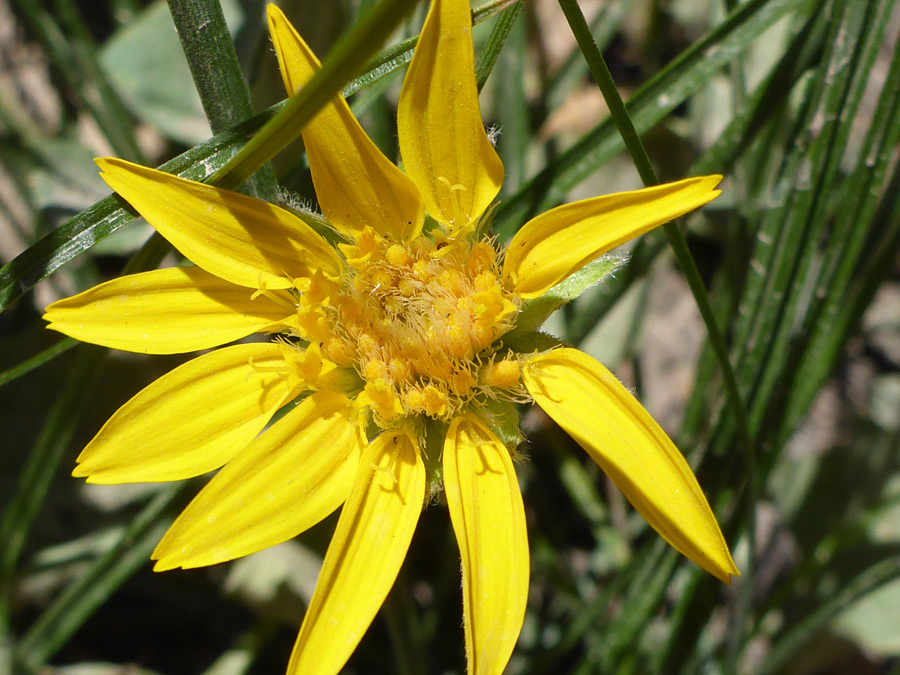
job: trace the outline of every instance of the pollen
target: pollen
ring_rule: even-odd
[[[390,241],[368,228],[357,234],[354,243],[339,246],[347,263],[340,287],[314,303],[300,303],[305,314],[299,322],[321,343],[323,356],[339,364],[352,366],[364,383],[359,401],[372,409],[376,423],[383,428],[395,427],[400,418],[422,415],[449,422],[464,406],[501,395],[497,390],[519,388],[518,364],[494,359],[498,338],[513,328],[520,304],[516,295],[500,279],[496,250],[489,240],[473,241],[467,238],[452,238],[441,229],[407,242]]]
[[[482,373],[482,382],[489,386],[504,389],[509,389],[518,385],[520,380],[520,367],[518,361],[513,359],[505,359],[493,363],[486,367]]]

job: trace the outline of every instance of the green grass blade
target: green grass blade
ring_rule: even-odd
[[[498,18],[476,65],[476,79],[479,92],[483,88],[499,57],[503,46],[509,35],[522,8],[523,2],[517,2],[503,11]]]
[[[587,65],[578,48],[572,50],[566,60],[546,82],[544,104],[551,110],[561,106],[574,86],[588,75]],[[622,0],[612,3],[604,3],[590,22],[590,33],[602,52],[610,45],[625,18],[632,10],[635,0]]]
[[[193,78],[213,134],[217,134],[251,117],[253,113],[247,88],[219,0],[166,0]]]
[[[285,106],[231,159],[211,177],[210,182],[224,188],[237,187],[300,135],[304,127],[327,102],[331,97],[340,92],[345,83],[358,73],[416,4],[419,0],[384,0],[377,5],[347,33],[341,39],[324,60],[321,68],[296,95],[289,99]]]
[[[172,520],[168,508],[187,483],[181,482],[164,486],[138,514],[124,531],[116,544],[105,554],[93,561],[87,571],[70,584],[51,604],[32,625],[19,642],[14,653],[15,662],[26,672],[36,673],[109,597],[119,587],[139,569],[148,564],[150,555]]]
[[[40,352],[15,366],[0,372],[0,387],[5,385],[41,366],[60,355],[65,353],[80,343],[73,338],[63,338]]]
[[[755,140],[768,126],[777,128],[779,124],[771,124],[773,119],[784,119],[789,95],[803,75],[820,57],[829,21],[819,13],[815,13],[796,32],[783,57],[762,83],[746,97],[744,105],[711,147],[692,167],[690,174],[703,174],[718,170],[729,173],[740,155],[750,149]],[[713,395],[716,391],[713,381],[715,359],[712,350],[707,348],[703,352],[694,385],[682,421],[681,435],[686,440],[695,438],[710,416],[709,409],[714,408]],[[738,303],[736,296],[743,291],[743,278],[746,273],[746,234],[739,232],[728,238],[726,255],[730,263],[722,266],[730,271],[727,280],[716,281],[719,291],[713,295],[725,301],[724,292],[730,294],[726,304],[732,309],[721,316],[731,326]],[[760,207],[755,204],[745,206],[738,204],[737,222],[732,222],[729,232],[751,217]],[[771,143],[760,141],[759,145],[771,148]],[[754,193],[748,181],[747,189]]]
[[[685,51],[638,89],[628,102],[628,110],[638,134],[642,134],[654,126],[705,84],[711,76],[725,66],[779,19],[791,12],[807,14],[822,0],[750,0],[708,34]],[[495,210],[495,223],[502,238],[507,238],[530,218],[560,202],[569,190],[620,151],[624,146],[612,120],[605,120],[532,179],[515,195]]]
[[[501,189],[501,198],[518,190],[525,176],[525,158],[530,145],[529,108],[525,93],[524,75],[527,70],[524,55],[527,42],[527,17],[521,17],[511,28],[508,35],[509,48],[503,52],[498,65],[498,74],[493,83],[494,101],[503,101],[502,105],[496,105],[494,111],[501,134],[497,149],[503,163],[505,171],[503,185]]]
[[[95,120],[99,129],[116,153],[127,159],[142,162],[143,155],[136,141],[133,130],[133,122],[109,82],[96,57],[96,47],[76,5],[70,0],[55,0],[56,16],[45,7],[46,3],[41,3],[34,0],[18,0],[17,4],[30,27],[47,51],[66,85]]]
[[[660,601],[670,584],[672,574],[680,561],[680,556],[661,539],[648,548],[649,552],[636,562],[639,568],[630,585],[626,603],[622,608],[619,620],[616,621],[609,636],[610,651],[609,658],[611,663],[617,663],[625,659],[649,620],[658,610]]]
[[[692,167],[691,174],[704,174],[717,171],[729,173],[737,158],[742,155],[775,114],[783,115],[788,96],[804,73],[817,61],[820,56],[829,22],[814,12],[795,34],[783,56],[764,80],[745,100],[733,119],[711,147]]]
[[[115,196],[109,196],[83,211],[40,240],[0,269],[0,312],[5,311],[14,301],[75,257],[87,250],[136,218],[137,214]],[[283,101],[161,165],[159,169],[191,180],[206,181],[233,157],[239,148],[248,142],[263,125],[286,107],[288,101]],[[417,38],[412,38],[399,44],[385,49],[367,63],[367,72],[348,83],[343,90],[344,96],[350,96],[379,79],[404,66],[411,58]],[[475,22],[484,21],[518,0],[493,0],[472,11]]]
[[[657,185],[659,182],[638,134],[621,98],[604,59],[592,37],[587,23],[576,0],[559,0],[573,33],[609,108],[611,116],[635,165],[645,186]],[[714,350],[725,381],[730,405],[738,427],[741,444],[750,464],[755,448],[747,428],[745,406],[738,391],[736,378],[729,359],[727,349],[695,262],[676,223],[665,223],[665,233],[688,283],[707,330],[708,339]]]
[[[752,97],[753,109],[743,113],[733,121],[700,160],[694,164],[688,173],[694,175],[722,172],[728,173],[739,155],[746,149],[752,138],[772,117],[778,114],[793,85],[819,55],[824,29],[828,21],[809,21],[815,31],[800,31],[775,71],[767,77],[766,83],[755,91]],[[630,264],[612,278],[606,281],[598,294],[569,322],[567,336],[575,344],[580,343],[632,283],[646,272],[650,264],[664,248],[664,240],[656,233],[650,233],[640,240],[632,253]],[[688,431],[696,427],[701,409],[705,412],[707,404],[705,398],[693,397],[685,417],[694,421],[686,427]],[[708,387],[698,385],[698,392],[708,394]],[[815,12],[810,12],[814,16],[820,16]],[[710,361],[714,358],[710,352]]]
[[[777,156],[777,152],[762,147],[750,161],[758,166],[765,165],[767,170],[760,173],[771,177],[770,171],[775,173],[774,186],[768,185],[758,189],[750,188],[750,194],[763,194],[762,199],[769,199],[769,208],[763,210],[743,285],[743,293],[733,336],[740,390],[749,396],[753,393],[753,384],[760,372],[750,368],[747,362],[747,355],[766,348],[751,339],[752,334],[767,335],[758,327],[763,317],[768,315],[773,322],[781,311],[777,305],[785,301],[784,295],[773,296],[771,288],[775,283],[783,283],[791,278],[791,271],[796,261],[797,245],[802,232],[791,235],[788,231],[787,224],[793,197],[793,185],[801,174],[801,167],[813,138],[807,131],[818,109],[825,105],[826,92],[832,91],[825,84],[826,64],[835,62],[836,38],[842,24],[833,18],[846,4],[843,0],[839,0],[821,11],[823,17],[828,16],[829,34],[825,41],[826,48],[814,80],[809,86],[796,119],[786,123],[791,128],[783,139],[775,133],[776,142],[794,148],[790,154],[780,159],[781,168],[772,166],[763,153]],[[734,428],[733,421],[719,417],[711,454],[727,453],[732,443]],[[776,120],[779,126],[784,126],[781,120]],[[793,255],[786,249],[790,244]]]
[[[46,278],[72,259],[136,218],[137,214],[121,198],[111,195],[89,207],[41,239],[0,269],[0,311],[4,310],[39,282]],[[160,169],[184,177],[202,181],[207,175],[207,169],[223,165],[227,157],[233,155],[235,143],[247,136],[239,130],[253,130],[260,122],[252,120],[233,131],[221,135],[202,145],[197,147],[162,165]]]
[[[815,118],[823,119],[825,106],[839,104],[842,88],[832,88],[826,78],[827,66],[820,66],[803,99],[803,105],[793,126],[797,136],[792,133],[784,142],[794,146],[794,151],[784,158],[774,185],[769,188],[774,206],[767,211],[755,240],[742,301],[741,317],[737,324],[734,340],[738,354],[737,358],[740,366],[748,366],[743,372],[752,373],[746,360],[760,349],[754,336],[765,335],[770,326],[762,324],[766,313],[765,300],[770,300],[773,287],[783,284],[790,276],[802,232],[792,235],[788,228],[795,192],[805,186],[796,184],[801,180],[809,182],[810,165],[817,166],[828,146],[824,143],[815,143],[815,137],[809,131]],[[840,47],[837,39],[842,27],[840,19],[847,6],[846,0],[838,0],[829,4],[828,11],[831,17],[822,63],[837,63],[849,57]],[[846,69],[841,68],[836,71],[842,83],[846,83]],[[807,159],[812,144],[816,147],[816,160]],[[749,392],[752,382],[745,380],[741,386]]]
[[[169,8],[199,95],[213,134],[217,134],[252,117],[253,111],[247,86],[243,76],[237,54],[219,0],[167,0]],[[277,197],[278,187],[272,166],[264,165],[258,173],[248,181],[247,192],[253,196],[271,201]]]
[[[801,181],[794,192],[786,225],[789,234],[775,266],[778,270],[764,290],[764,297],[786,298],[779,312],[767,311],[750,336],[750,341],[760,346],[745,364],[751,371],[759,369],[762,374],[756,386],[760,392],[750,410],[751,425],[759,426],[770,411],[777,416],[784,413],[776,395],[784,378],[785,371],[796,365],[790,346],[792,341],[804,338],[795,332],[808,306],[808,289],[816,274],[818,244],[826,237],[827,215],[851,126],[842,122],[856,116],[874,59],[877,54],[886,23],[887,7],[880,3],[850,3],[844,28],[833,65],[844,69],[831,75],[821,112],[824,125],[812,132],[818,135],[807,156],[813,171],[813,182],[808,185]],[[773,336],[765,347],[765,336]]]
[[[809,335],[809,345],[795,371],[803,374],[793,381],[786,410],[781,423],[779,442],[784,442],[809,407],[816,393],[830,374],[837,355],[847,336],[841,329],[845,324],[836,321],[846,300],[848,288],[855,274],[869,268],[866,252],[870,249],[871,232],[879,227],[865,227],[873,223],[895,149],[900,141],[900,119],[895,115],[900,103],[900,43],[898,43],[866,138],[854,170],[842,190],[844,195],[823,255],[824,264],[811,297],[811,304],[800,332]]]
[[[900,578],[900,557],[893,556],[875,564],[861,573],[849,583],[830,594],[828,598],[811,613],[805,617],[775,644],[757,671],[760,675],[781,672],[797,649],[854,602],[874,590]]]
[[[0,636],[8,632],[8,614],[15,571],[30,529],[46,497],[52,480],[55,476],[83,414],[90,404],[91,392],[97,383],[98,367],[107,351],[93,346],[83,346],[77,355],[73,366],[58,396],[48,412],[43,428],[30,453],[11,497],[4,506],[0,530]]]
[[[743,384],[752,395],[749,400],[751,429],[763,431],[769,441],[785,408],[780,388],[793,374],[804,344],[794,332],[808,304],[808,290],[818,273],[814,261],[825,233],[826,211],[830,205],[850,123],[857,111],[870,70],[870,60],[879,46],[879,25],[887,6],[873,3],[836,3],[832,9],[841,20],[835,23],[825,59],[819,69],[812,104],[800,112],[805,121],[794,126],[805,131],[793,154],[785,159],[782,176],[790,176],[792,189],[783,199],[786,205],[775,209],[763,226],[771,226],[772,240],[761,236],[757,248],[762,248],[768,265],[761,265],[759,254],[751,269],[762,271],[761,280],[748,285],[744,300],[758,309],[743,316],[755,316],[746,343],[740,337],[736,347],[744,347],[745,357],[740,368]],[[728,475],[735,479],[738,468],[728,455],[734,434],[733,424],[720,423],[708,460],[724,457],[724,464],[715,470],[706,460],[700,470],[717,471],[720,486]],[[695,621],[685,621],[674,630],[665,669],[684,668],[688,652],[685,646],[696,640],[701,628]],[[704,604],[704,598],[685,593],[681,601],[694,607],[685,614],[692,617]],[[741,508],[725,529],[738,531],[749,526]],[[762,472],[765,477],[782,450],[779,446],[766,454]],[[865,223],[854,222],[853,226],[867,227]]]

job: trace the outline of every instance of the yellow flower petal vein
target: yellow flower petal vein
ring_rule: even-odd
[[[502,673],[517,642],[524,618],[529,586],[529,553],[524,508],[514,468],[508,450],[485,425],[474,417],[460,417],[450,425],[444,446],[443,465],[445,493],[462,560],[464,621],[469,674],[485,675]]]
[[[362,454],[359,470],[328,549],[316,588],[305,617],[288,668],[288,675],[337,675],[369,626],[394,582],[407,551],[421,511],[425,494],[425,470],[416,441],[404,431],[382,433]]]
[[[346,233],[360,232],[366,225],[373,227],[379,234],[392,236],[398,240],[406,240],[418,234],[424,221],[424,206],[414,183],[388,159],[371,140],[356,120],[342,96],[338,95],[304,128],[302,134],[318,202],[329,223]],[[293,95],[309,80],[320,67],[319,61],[276,6],[270,3],[267,7],[270,34],[274,45],[288,95]]]
[[[107,422],[78,458],[79,464],[72,475],[87,477],[89,482],[107,484],[180,480],[203,474],[227,463],[259,433],[277,409],[296,394],[279,372],[286,367],[281,344],[269,343],[239,345],[223,348],[191,360],[153,382],[121,407]]]
[[[429,11],[404,83],[398,107],[398,131],[400,150],[406,172],[418,187],[425,202],[426,210],[434,219],[457,232],[481,216],[498,193],[504,177],[502,162],[488,139],[482,123],[474,70],[474,58],[471,34],[471,14],[468,0],[435,0]]]
[[[565,348],[539,355],[529,360],[523,371],[524,383],[537,404],[585,449],[654,529],[676,549],[722,581],[730,583],[730,575],[738,574],[718,525],[703,493],[685,459],[645,409],[603,365],[578,350]]]
[[[717,197],[721,192],[713,188],[721,181],[721,176],[707,176],[689,179],[635,191],[612,194],[567,204],[550,210],[526,223],[512,239],[506,253],[503,269],[504,279],[512,285],[523,299],[537,298],[564,279],[604,253],[656,227],[693,210]]]
[[[51,323],[48,327],[80,340],[112,348],[141,353],[162,354],[184,353],[218,346],[258,332],[293,323],[296,318],[296,309],[290,295],[253,295],[249,289],[227,282],[196,267],[177,267],[141,273],[114,279],[48,306],[44,318]]]
[[[357,421],[355,408],[349,399],[337,393],[322,391],[311,395],[245,448],[218,473],[176,520],[153,553],[156,571],[212,565],[256,552],[294,537],[326,517],[346,500],[358,469],[360,452],[364,446],[364,437]]]
[[[341,270],[340,258],[326,241],[299,218],[281,208],[247,196],[188,180],[121,160],[108,158],[95,160],[102,171],[101,177],[175,247],[190,260],[208,272],[233,283],[250,288],[281,289],[292,288],[294,279],[309,276],[317,270],[336,276]]]

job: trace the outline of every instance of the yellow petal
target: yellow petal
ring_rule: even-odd
[[[688,464],[665,433],[642,406],[604,366],[578,350],[565,348],[545,353],[530,359],[523,370],[523,382],[537,404],[585,449],[654,529],[674,548],[722,581],[730,584],[730,575],[739,575],[710,507]]]
[[[253,553],[290,539],[325,518],[346,500],[359,465],[359,455],[365,443],[352,402],[341,394],[321,390],[308,397],[243,450],[220,471],[181,514],[160,542],[152,556],[157,562],[154,569],[160,571],[178,567],[189,568],[215,564]]]
[[[381,235],[389,235],[396,239],[411,239],[421,230],[424,218],[424,207],[416,186],[374,144],[356,120],[343,97],[338,94],[303,130],[302,135],[319,204],[329,223],[346,233],[360,232],[367,224]],[[288,95],[293,95],[313,76],[321,64],[280,10],[273,3],[267,6],[269,28]]]
[[[363,453],[352,490],[344,506],[334,535],[327,551],[316,589],[306,614],[288,666],[288,675],[336,675],[342,668],[369,626],[390,589],[405,557],[422,508],[425,491],[425,471],[415,440],[404,431],[382,433]]]
[[[503,180],[503,166],[483,127],[474,70],[471,14],[468,0],[434,0],[428,14],[401,92],[398,110],[398,131],[400,148],[405,170],[422,194],[427,212],[436,220],[457,231],[480,217],[497,195]]]
[[[564,205],[553,209],[527,222],[513,238],[506,252],[503,267],[503,277],[525,300],[537,297],[604,253],[656,227],[693,210],[717,197],[721,192],[715,189],[722,176],[704,176],[630,192],[612,194]]]
[[[88,477],[88,482],[106,484],[179,480],[203,474],[227,463],[259,433],[277,409],[294,393],[283,376],[285,364],[281,345],[274,343],[257,343],[226,347],[193,359],[153,382],[122,406],[107,422],[78,458],[79,465],[72,475]]]
[[[96,160],[108,185],[132,205],[151,225],[186,257],[208,272],[235,284],[251,288],[282,289],[291,287],[293,279],[308,276],[317,269],[334,277],[341,269],[339,257],[326,241],[300,219],[289,212],[266,202],[117,159],[108,158]]]
[[[176,267],[126,276],[103,283],[79,294],[56,302],[47,307],[44,319],[50,322],[49,328],[83,341],[128,351],[157,354],[176,354],[215,347],[258,332],[296,321],[297,313],[291,296],[281,291],[252,298],[253,292],[212,275],[197,267]]]
[[[524,509],[515,471],[507,447],[483,424],[472,416],[453,420],[449,428],[443,450],[443,474],[447,501],[462,560],[463,600],[468,671],[470,675],[501,674],[506,666],[520,633],[526,608],[529,582],[529,554]]]

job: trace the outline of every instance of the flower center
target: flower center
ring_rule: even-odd
[[[503,287],[499,277],[496,251],[488,241],[453,240],[438,232],[433,238],[424,235],[407,244],[387,241],[367,228],[353,245],[342,246],[348,269],[341,292],[331,296],[329,311],[320,314],[329,337],[323,341],[323,355],[340,365],[352,365],[365,380],[364,400],[371,405],[378,423],[387,427],[395,417],[422,414],[447,421],[464,405],[483,392],[493,397],[492,387],[510,388],[519,384],[518,364],[513,360],[498,359],[491,347],[495,340],[513,327],[518,308],[515,296]]]

